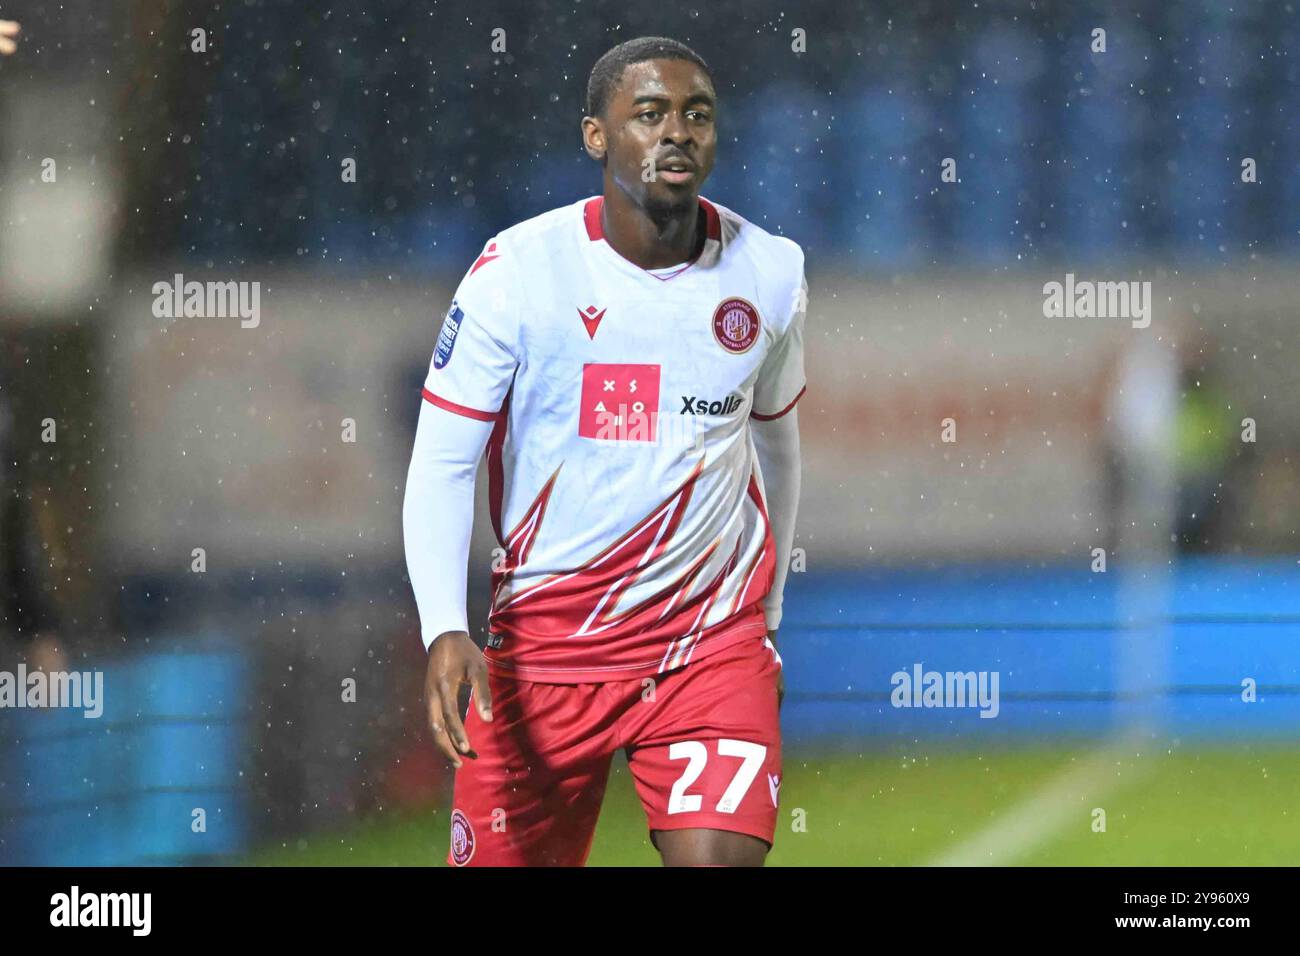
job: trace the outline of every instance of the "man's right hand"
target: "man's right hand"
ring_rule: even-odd
[[[457,769],[462,766],[461,753],[476,759],[458,711],[458,695],[461,684],[471,684],[474,701],[481,720],[492,721],[491,698],[486,663],[482,653],[465,631],[449,631],[437,636],[430,647],[425,682],[425,694],[430,727],[437,745]]]

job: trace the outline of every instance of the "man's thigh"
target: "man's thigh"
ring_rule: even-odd
[[[780,663],[761,640],[732,647],[658,679],[652,697],[632,709],[638,720],[628,748],[628,759],[656,846],[665,851],[664,832],[710,829],[753,838],[770,847],[774,836],[782,770],[777,691]],[[687,862],[735,862],[740,858],[752,861],[754,845],[748,840],[687,833],[670,839],[673,858]]]
[[[448,863],[458,866],[580,866],[587,859],[608,776],[612,749],[606,708],[608,697],[598,685],[560,685],[525,682],[491,676],[494,721],[483,723],[471,701],[464,726],[477,758],[466,757],[455,778]]]

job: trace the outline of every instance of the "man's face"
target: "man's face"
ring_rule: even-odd
[[[712,170],[716,153],[715,92],[706,72],[687,60],[655,59],[627,66],[601,117],[584,121],[584,136],[588,153],[597,159],[606,158],[608,172],[624,193],[652,214],[678,212],[696,207],[701,186]]]

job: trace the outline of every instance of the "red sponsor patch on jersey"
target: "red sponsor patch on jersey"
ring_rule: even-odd
[[[758,312],[753,305],[743,298],[733,297],[725,300],[716,308],[713,318],[713,330],[716,339],[723,348],[732,353],[737,354],[749,351],[758,337],[760,324]]]
[[[616,364],[588,363],[583,366],[578,434],[582,437],[605,440],[654,442],[658,417],[661,366],[656,364]]]

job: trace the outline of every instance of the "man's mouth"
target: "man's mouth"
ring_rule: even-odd
[[[656,164],[657,177],[671,184],[683,184],[694,178],[695,172],[694,164],[686,160],[670,160]]]

